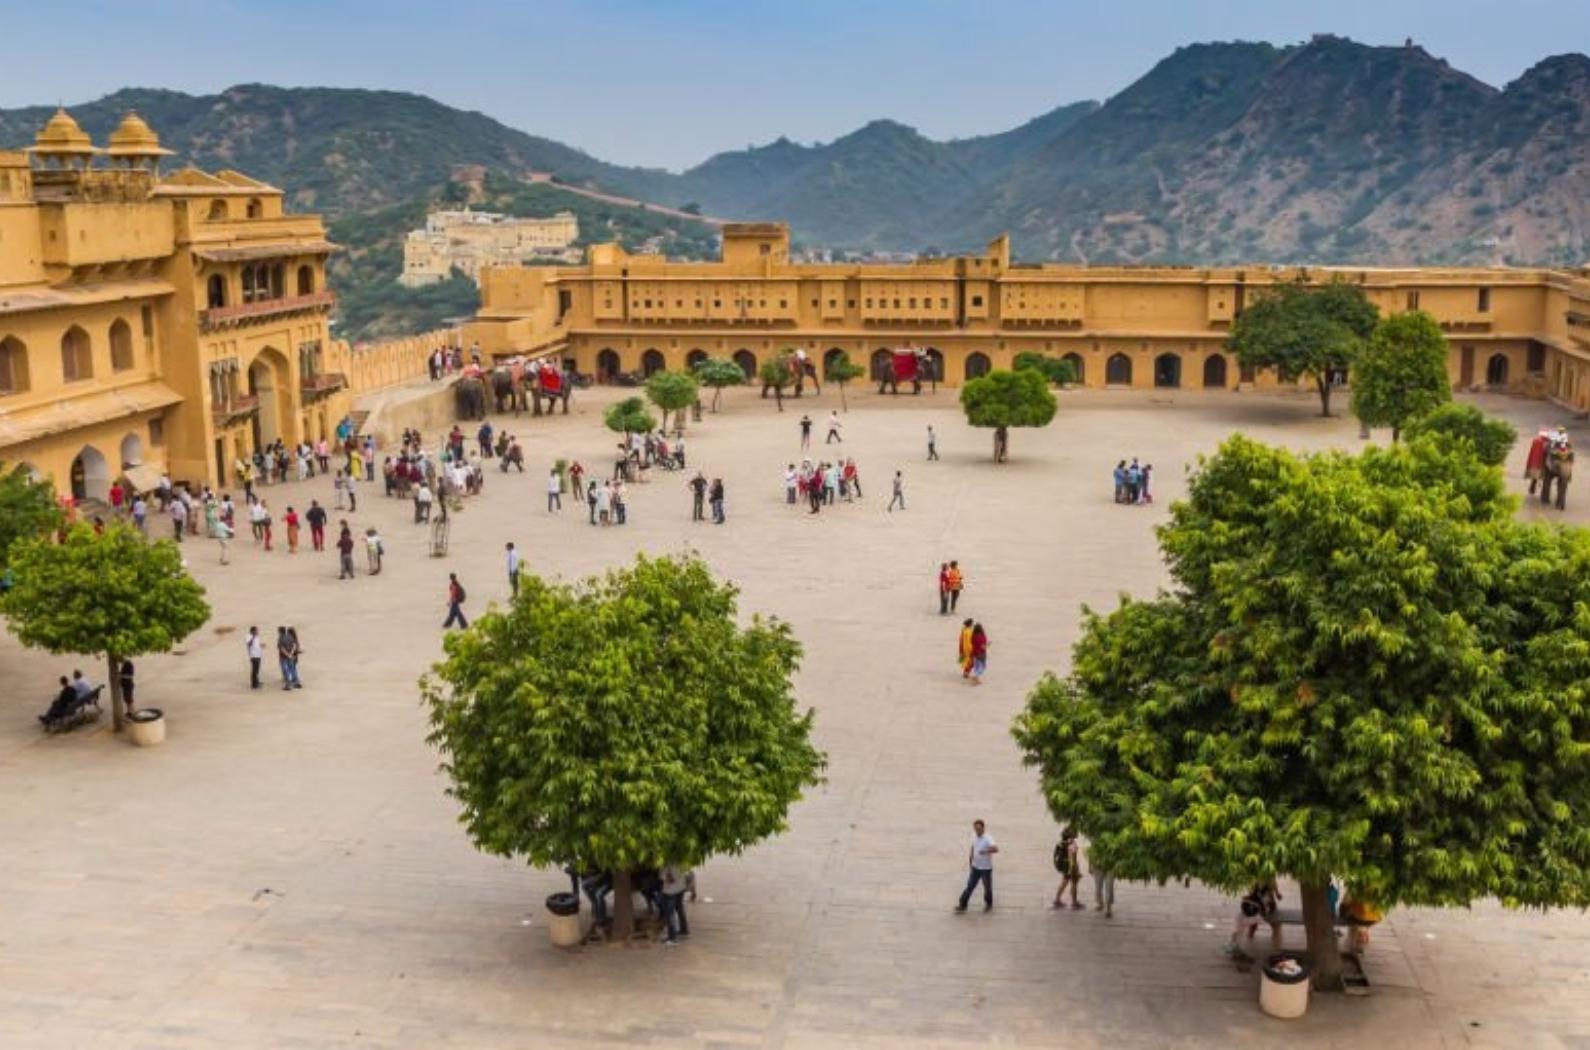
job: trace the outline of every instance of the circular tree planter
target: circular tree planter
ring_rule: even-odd
[[[1277,952],[1268,956],[1261,968],[1260,1006],[1265,1013],[1275,1018],[1292,1019],[1303,1016],[1308,1006],[1312,967],[1308,956],[1297,952]]]
[[[138,746],[145,747],[156,746],[164,741],[166,734],[166,725],[161,708],[144,708],[133,712],[128,716],[132,742]]]
[[[546,907],[552,917],[549,926],[549,936],[553,945],[559,947],[574,947],[582,941],[582,933],[579,915],[579,899],[575,894],[568,892],[550,894],[546,900]]]

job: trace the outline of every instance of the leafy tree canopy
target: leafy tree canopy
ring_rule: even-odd
[[[633,396],[608,406],[604,412],[604,422],[609,429],[621,433],[646,433],[656,429],[657,421],[647,408],[645,402],[641,397]]]
[[[1321,401],[1322,415],[1330,415],[1329,372],[1350,367],[1378,321],[1378,309],[1368,300],[1360,286],[1336,279],[1319,286],[1301,280],[1279,285],[1252,303],[1238,318],[1226,343],[1244,366],[1276,368],[1283,378],[1308,377],[1314,381]]]
[[[1013,363],[1013,368],[1018,371],[1025,370],[1035,370],[1043,375],[1054,386],[1077,382],[1075,369],[1071,362],[1064,359],[1029,351],[1016,354]]]
[[[825,757],[811,743],[812,714],[797,712],[791,681],[802,651],[787,624],[757,617],[743,628],[736,619],[736,588],[717,581],[699,558],[640,559],[632,566],[571,585],[522,576],[516,601],[508,609],[494,609],[445,641],[446,656],[421,683],[432,726],[430,741],[442,751],[470,835],[479,849],[541,865],[574,863],[583,869],[625,872],[672,863],[698,863],[711,854],[735,853],[785,828],[787,811],[805,789],[818,784]]]
[[[1448,344],[1434,318],[1422,311],[1409,311],[1380,319],[1353,366],[1352,411],[1366,426],[1391,426],[1394,441],[1408,423],[1451,400],[1451,384],[1447,374]]]
[[[1124,878],[1194,877],[1232,891],[1282,875],[1301,882],[1310,947],[1324,982],[1340,971],[1324,890],[1334,876],[1354,895],[1380,904],[1462,905],[1488,895],[1515,905],[1590,905],[1590,599],[1590,533],[1518,524],[1500,476],[1466,451],[1423,441],[1388,450],[1301,457],[1235,436],[1201,466],[1159,537],[1177,589],[1101,616],[1088,612],[1069,678],[1043,677],[1013,729],[1055,815],[1090,836],[1092,861]]]
[[[714,412],[718,411],[723,388],[742,385],[746,382],[746,376],[739,364],[728,358],[706,358],[696,363],[693,370],[702,385],[710,388],[714,391],[711,407]]]
[[[0,462],[0,572],[6,568],[8,551],[16,541],[43,535],[58,528],[64,517],[55,501],[52,483],[47,480],[35,481],[26,467],[21,465],[7,466]]]
[[[1057,402],[1043,374],[1035,370],[995,371],[971,380],[962,387],[960,400],[970,426],[995,428],[995,461],[1004,460],[1008,427],[1040,427],[1048,425],[1057,413]]]
[[[682,423],[682,411],[696,402],[700,383],[694,374],[687,372],[660,371],[647,378],[645,386],[647,398],[661,409],[663,414],[663,425],[666,430],[668,411],[676,412],[676,421]]]
[[[206,622],[211,614],[202,586],[186,573],[174,542],[149,543],[131,526],[112,524],[98,536],[89,525],[72,526],[62,544],[46,537],[18,541],[11,549],[12,588],[0,598],[0,609],[8,618],[9,627],[24,644],[56,653],[94,654],[108,659],[116,725],[121,727],[122,705],[114,668],[121,658],[168,651]]]
[[[1423,439],[1467,443],[1482,462],[1492,466],[1503,465],[1517,438],[1517,430],[1507,421],[1489,416],[1471,404],[1449,402],[1411,421],[1404,430],[1405,436],[1411,441]]]

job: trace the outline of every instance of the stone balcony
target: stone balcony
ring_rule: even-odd
[[[334,292],[322,291],[304,295],[283,297],[203,310],[199,312],[199,329],[206,333],[255,321],[290,314],[331,308],[337,300]]]
[[[346,387],[348,383],[344,374],[333,372],[324,372],[301,377],[300,388],[302,399],[311,400],[328,395]]]
[[[259,400],[257,395],[242,395],[232,398],[228,405],[212,405],[212,421],[217,428],[227,427],[251,417],[259,410]]]

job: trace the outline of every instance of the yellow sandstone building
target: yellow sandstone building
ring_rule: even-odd
[[[332,345],[327,328],[334,297],[325,286],[325,259],[332,250],[319,216],[283,214],[282,191],[229,170],[210,174],[187,168],[162,178],[158,167],[168,152],[139,117],[129,114],[100,149],[64,110],[53,116],[29,150],[0,153],[0,459],[52,478],[60,495],[103,500],[114,477],[124,475],[148,489],[162,471],[193,484],[229,482],[234,461],[279,438],[290,444],[329,435],[348,410],[346,346]]]
[[[895,265],[792,263],[787,226],[757,223],[725,225],[720,262],[678,262],[628,254],[616,245],[594,246],[578,267],[489,268],[482,273],[482,307],[463,335],[489,355],[558,354],[598,377],[685,367],[706,356],[732,357],[751,377],[760,362],[787,349],[803,349],[814,362],[846,354],[876,378],[893,348],[923,348],[937,360],[940,379],[953,385],[994,368],[1008,368],[1024,350],[1068,358],[1086,387],[1234,388],[1277,385],[1275,376],[1246,374],[1223,348],[1232,323],[1248,302],[1279,281],[1341,277],[1360,284],[1384,313],[1421,308],[1435,317],[1451,340],[1451,380],[1460,389],[1484,387],[1550,397],[1579,411],[1590,410],[1590,273],[1536,269],[1461,269],[1116,267],[1012,264],[1006,237],[994,240],[984,254]]]

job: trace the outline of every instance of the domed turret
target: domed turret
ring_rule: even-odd
[[[100,151],[93,145],[88,135],[64,109],[58,109],[35,138],[35,144],[27,151],[37,160],[50,167],[86,167],[90,159]]]
[[[157,170],[160,157],[171,155],[172,151],[161,148],[157,134],[133,111],[129,111],[109,138],[109,147],[106,151],[118,165],[132,168],[147,167],[152,171]]]

